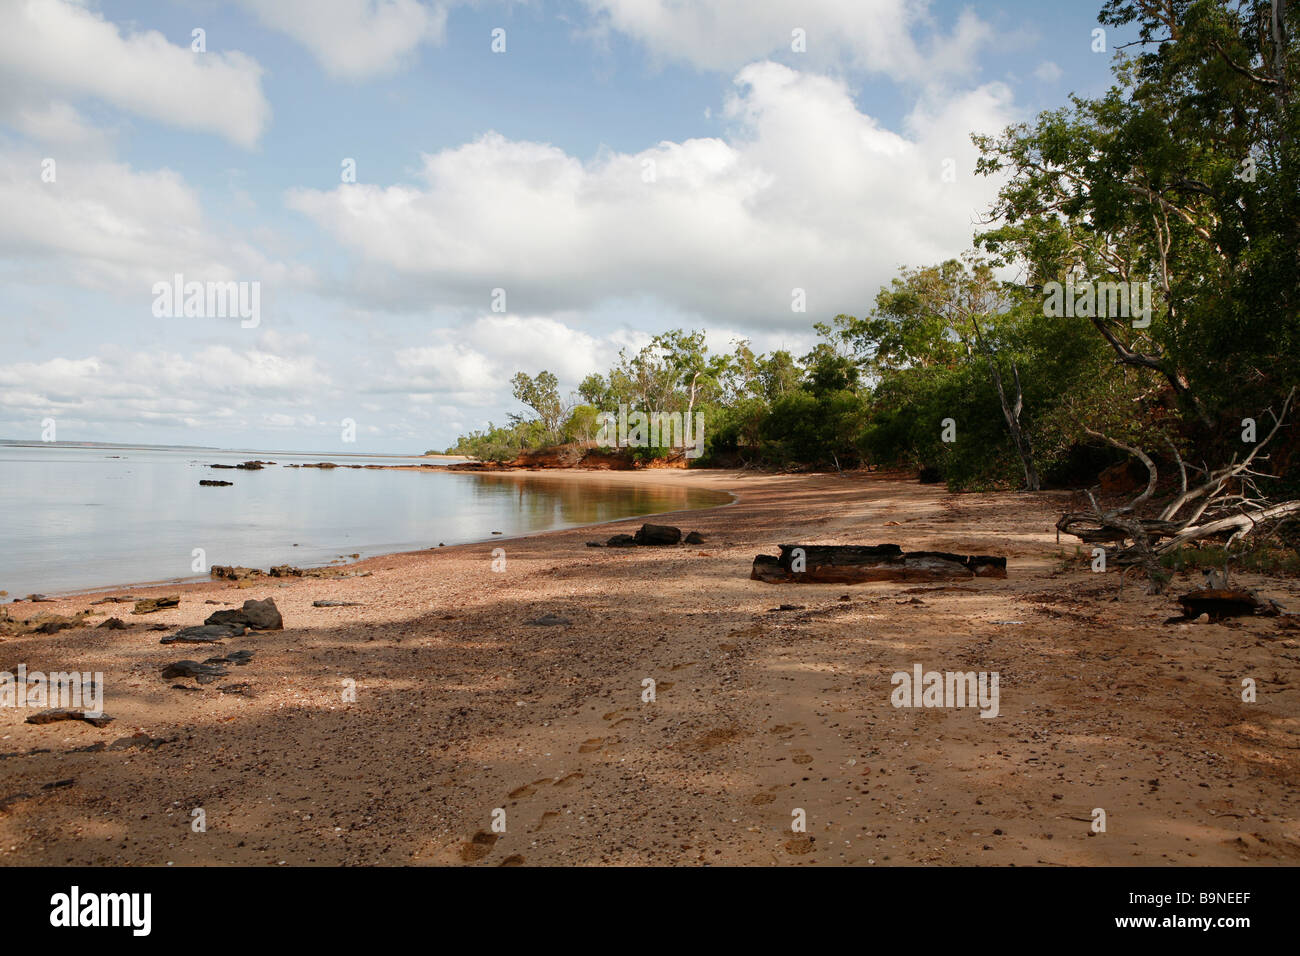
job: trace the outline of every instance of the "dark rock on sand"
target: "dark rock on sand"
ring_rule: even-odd
[[[635,534],[635,540],[638,545],[675,545],[681,542],[682,536],[681,530],[676,527],[645,523]]]
[[[240,666],[244,666],[250,662],[254,655],[253,650],[238,650],[224,656],[214,657],[206,659],[203,663],[207,665],[232,664]]]
[[[40,725],[69,720],[77,720],[86,722],[98,727],[107,726],[114,718],[104,714],[96,716],[88,715],[85,711],[71,708],[57,708],[42,711],[27,718],[26,723]]]
[[[176,607],[180,604],[180,595],[172,595],[162,597],[140,600],[136,602],[132,613],[137,615],[157,612],[164,609]]]
[[[218,625],[231,624],[244,625],[250,628],[265,630],[277,630],[283,628],[282,617],[273,599],[269,597],[260,601],[254,600],[245,601],[241,609],[223,610],[215,612],[206,619],[205,625]]]
[[[165,679],[192,677],[200,684],[209,684],[221,677],[228,676],[228,672],[224,667],[208,664],[203,664],[190,660],[182,660],[173,663],[164,668],[160,675]]]
[[[173,739],[154,738],[146,733],[141,732],[130,736],[124,737],[114,741],[105,748],[109,751],[119,751],[133,749],[156,749],[165,744],[173,742]]]
[[[573,624],[571,620],[555,614],[547,613],[537,618],[526,621],[525,623],[532,626],[561,626]]]
[[[689,544],[701,544],[705,542],[705,538],[699,531],[692,531],[685,536],[684,543]]]
[[[164,638],[159,642],[163,644],[184,643],[217,643],[223,640],[241,636],[247,632],[247,628],[241,624],[234,624],[218,625],[206,624],[204,625],[187,627],[168,637]]]
[[[332,607],[340,607],[365,606],[360,602],[322,600],[313,601],[313,607],[321,608]]]
[[[606,547],[634,547],[638,543],[633,535],[627,534],[617,534],[608,539],[606,543]]]
[[[120,619],[116,617],[111,617],[97,625],[97,629],[126,629],[128,626]]]

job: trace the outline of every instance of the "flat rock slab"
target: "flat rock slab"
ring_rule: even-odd
[[[216,625],[206,624],[184,628],[176,633],[161,639],[161,644],[188,643],[198,644],[205,643],[217,643],[223,640],[242,636],[248,631],[244,625],[231,624],[227,625]]]
[[[526,621],[525,623],[532,626],[563,626],[573,624],[570,619],[557,615],[548,613],[537,618]]]
[[[27,718],[26,723],[33,724],[47,724],[69,720],[76,720],[86,722],[98,727],[105,727],[115,719],[105,714],[96,715],[88,715],[85,711],[71,708],[56,708],[42,711]]]
[[[203,663],[209,665],[232,664],[240,666],[247,665],[252,659],[254,652],[250,650],[239,650],[223,656],[208,658]]]
[[[169,608],[178,607],[181,598],[177,595],[173,595],[156,598],[137,600],[132,613],[137,615],[142,614],[152,613]]]
[[[203,664],[190,660],[181,660],[168,665],[160,674],[165,679],[171,679],[187,677],[192,677],[200,684],[209,684],[221,677],[228,676],[229,671],[223,667],[215,664]]]
[[[242,625],[253,629],[276,630],[283,628],[282,617],[273,599],[268,597],[262,600],[246,600],[241,609],[223,610],[215,612],[204,621],[205,625]]]
[[[757,555],[752,566],[751,579],[774,583],[859,583],[875,581],[932,581],[981,577],[1006,578],[1006,558],[986,555],[965,555],[927,551],[905,552],[895,543],[872,546],[840,545],[780,545],[780,556]],[[802,571],[794,571],[796,549],[802,549],[805,565]]]

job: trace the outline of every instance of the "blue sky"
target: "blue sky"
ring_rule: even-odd
[[[990,131],[1108,87],[1111,55],[1091,51],[1096,3],[715,0],[585,0],[515,3],[414,0],[153,0],[0,0],[0,317],[0,437],[37,439],[51,417],[59,439],[156,442],[324,451],[423,452],[515,409],[507,381],[516,370],[555,370],[565,388],[671,327],[706,329],[715,347],[745,336],[759,349],[809,347],[813,322],[864,310],[897,269],[962,253],[998,184],[972,175],[971,131]],[[157,314],[155,285],[180,273],[188,284],[258,283],[257,321],[204,314]],[[805,289],[808,312],[791,311],[792,289]],[[356,161],[356,183],[340,181],[345,158]],[[205,30],[205,51],[192,50],[193,29]],[[490,49],[496,28],[504,29],[505,52]],[[505,290],[505,311],[493,311],[493,289]]]

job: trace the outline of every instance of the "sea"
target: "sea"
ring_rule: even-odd
[[[203,578],[214,564],[263,568],[285,564],[303,567],[344,564],[376,555],[512,537],[556,529],[723,504],[731,500],[729,494],[667,484],[627,484],[595,477],[579,482],[544,475],[459,472],[444,468],[385,470],[346,467],[448,462],[415,457],[43,444],[0,444],[0,578],[1,602],[27,596]],[[251,460],[274,461],[259,470],[215,469],[212,464],[236,464]],[[232,481],[229,487],[203,487],[199,480]],[[333,462],[332,470],[286,466]]]

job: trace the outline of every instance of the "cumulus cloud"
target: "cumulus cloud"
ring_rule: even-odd
[[[511,140],[493,132],[467,144],[424,156],[418,183],[292,190],[286,200],[357,254],[367,267],[384,266],[399,278],[377,282],[371,272],[359,271],[356,291],[369,300],[392,297],[486,307],[493,289],[506,289],[510,311],[537,313],[586,309],[610,299],[644,296],[710,324],[724,321],[747,328],[780,326],[807,328],[809,314],[792,313],[793,289],[805,289],[808,313],[822,317],[867,306],[899,265],[935,262],[969,246],[975,219],[992,201],[997,183],[973,175],[976,156],[969,132],[999,130],[1013,118],[1009,89],[998,83],[926,102],[913,111],[899,134],[858,110],[845,83],[764,61],[741,69],[725,111],[733,129],[728,137],[665,141],[636,153],[605,151],[585,161],[549,144]]]
[[[798,52],[816,67],[841,64],[910,80],[931,80],[939,76],[964,73],[973,68],[975,55],[991,36],[990,28],[969,10],[962,13],[949,34],[941,34],[928,16],[926,0],[712,0],[708,3],[683,3],[678,0],[586,0],[587,7],[597,16],[598,30],[614,30],[640,41],[654,57],[667,61],[684,62],[702,69],[730,71],[748,63],[783,52]],[[793,51],[796,30],[802,31],[803,51]]]
[[[333,384],[314,357],[285,357],[258,346],[237,349],[224,345],[210,345],[186,354],[156,350],[137,352],[107,345],[93,355],[0,365],[0,403],[6,423],[33,423],[48,415],[60,423],[84,426],[112,426],[127,423],[166,427],[227,429],[262,424],[284,407],[304,406],[330,390]]]
[[[0,87],[10,91],[0,101],[5,116],[13,116],[20,107],[30,112],[32,101],[41,103],[81,96],[91,97],[128,112],[174,126],[216,134],[246,148],[255,145],[270,119],[270,107],[261,89],[261,68],[254,59],[238,51],[195,53],[186,45],[173,44],[157,31],[126,33],[99,13],[74,0],[23,0],[5,5],[4,27],[0,32]],[[70,117],[64,112],[63,126]]]
[[[305,268],[273,262],[245,240],[225,234],[205,219],[199,198],[178,173],[167,169],[138,171],[126,164],[111,161],[66,159],[54,161],[52,182],[43,178],[44,160],[37,152],[18,150],[0,158],[0,207],[7,211],[0,219],[0,250],[6,257],[27,262],[30,279],[41,271],[60,282],[141,295],[178,272],[196,281],[259,280],[270,286],[307,283],[310,273]],[[146,309],[153,298],[142,299]]]
[[[405,63],[420,44],[443,42],[447,13],[445,5],[405,0],[242,0],[243,4],[265,25],[288,35],[311,52],[323,68],[332,75],[353,78],[394,71]]]

